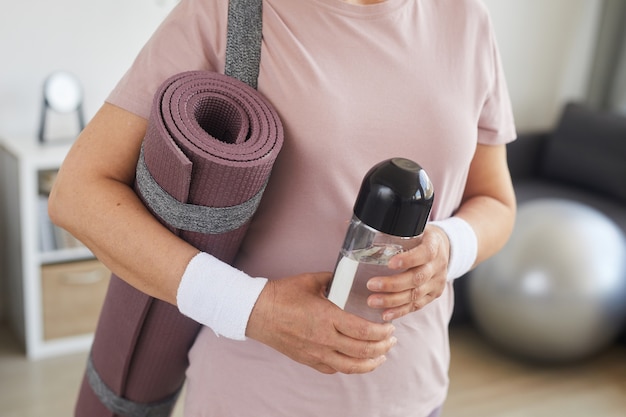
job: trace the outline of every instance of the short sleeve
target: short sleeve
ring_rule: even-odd
[[[158,88],[167,78],[178,73],[191,70],[223,70],[226,33],[227,9],[228,2],[216,0],[181,0],[159,26],[141,50],[131,66],[105,100],[110,103],[148,119],[154,95]]]
[[[492,80],[490,88],[487,94],[479,117],[478,128],[478,143],[488,145],[496,145],[509,143],[517,137],[511,102],[501,61],[498,49],[492,33],[491,42],[492,55],[493,59],[491,68],[493,69]]]

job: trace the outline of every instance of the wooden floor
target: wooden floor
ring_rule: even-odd
[[[471,328],[453,328],[451,335],[452,362],[450,372],[451,386],[443,417],[626,417],[626,347],[618,345],[595,357],[572,365],[556,367],[534,365],[515,360],[495,350]]]
[[[470,327],[455,327],[451,333],[452,346],[451,387],[448,400],[442,417],[626,417],[626,347],[618,346],[591,360],[575,365],[557,368],[538,367],[516,361],[497,352]],[[82,376],[86,355],[80,354],[32,362],[26,360],[13,339],[4,328],[0,328],[0,417],[71,417],[76,393]],[[180,405],[175,412],[176,417],[183,416]]]

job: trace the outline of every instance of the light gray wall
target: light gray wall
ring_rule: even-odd
[[[589,104],[597,108],[622,112],[626,115],[626,3],[622,0],[604,0],[597,47],[595,51],[589,88]]]
[[[3,3],[0,15],[0,135],[11,135],[23,137],[36,135],[40,118],[42,86],[46,76],[55,70],[67,70],[77,75],[82,82],[85,92],[85,108],[87,119],[94,115],[108,93],[130,64],[137,52],[172,6],[177,0],[22,0]],[[68,126],[58,122],[57,127],[73,133],[74,124],[70,124],[68,119]],[[57,136],[65,131],[51,132],[51,136]],[[66,121],[63,117],[56,121]]]
[[[626,114],[626,42],[623,42],[620,54],[620,60],[617,66],[617,71],[615,74],[613,82],[614,89],[610,97],[610,109],[614,111]]]
[[[518,131],[546,129],[552,127],[560,114],[563,103],[572,100],[582,100],[586,98],[593,59],[593,51],[598,32],[602,1],[598,0],[484,0],[491,13],[499,45],[513,105]]]

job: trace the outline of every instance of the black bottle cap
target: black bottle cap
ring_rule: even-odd
[[[394,158],[381,162],[370,169],[364,178],[354,207],[354,215],[369,226],[381,232],[395,236],[410,237],[420,235],[423,231],[430,213],[434,197],[433,186],[425,170],[415,162],[404,158]]]

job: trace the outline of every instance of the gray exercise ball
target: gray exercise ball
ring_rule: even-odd
[[[578,360],[596,353],[614,341],[626,321],[626,239],[620,228],[606,216],[593,208],[573,201],[557,199],[535,199],[520,205],[513,233],[508,243],[500,252],[477,267],[469,279],[468,285],[470,310],[479,328],[485,336],[498,346],[520,357],[545,362],[564,362]]]

